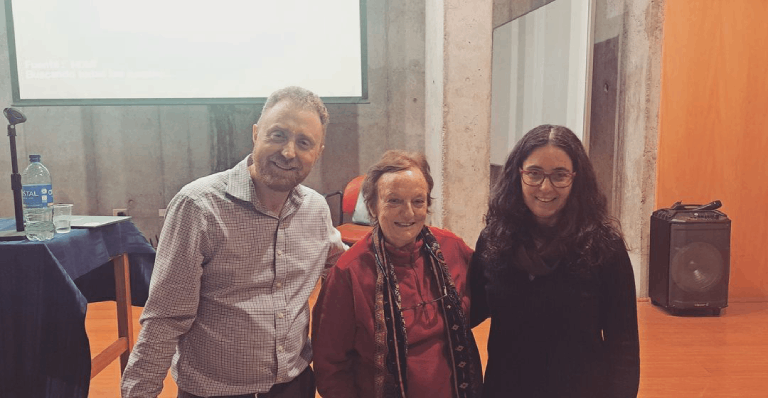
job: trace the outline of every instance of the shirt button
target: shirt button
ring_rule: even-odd
[[[280,312],[279,314],[278,312],[278,318],[280,318],[280,319],[284,318],[284,313]]]
[[[277,250],[277,255],[280,256],[284,255],[283,254],[283,251],[280,249]]]
[[[278,288],[281,288],[282,287],[282,283],[280,282],[278,282],[274,285]]]
[[[282,352],[281,353],[284,351],[284,347],[281,345],[280,344],[277,348],[278,352]]]

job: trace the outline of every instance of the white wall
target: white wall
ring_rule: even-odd
[[[512,148],[527,131],[541,124],[555,124],[567,126],[580,138],[584,138],[584,113],[588,59],[589,19],[589,1],[577,0],[557,0],[495,29],[493,38],[491,148],[491,164],[503,164]]]

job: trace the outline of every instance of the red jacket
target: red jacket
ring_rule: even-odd
[[[341,398],[354,397],[366,398],[374,396],[374,299],[376,276],[376,263],[371,249],[371,237],[369,233],[345,253],[329,272],[313,311],[312,336],[316,382],[319,393],[325,397]],[[409,251],[388,250],[400,286],[403,314],[408,339],[407,376],[409,397],[451,398],[450,378],[451,373],[444,349],[446,342],[443,317],[437,304],[431,301],[439,296],[432,276],[425,277],[424,256],[418,253],[423,242],[419,241]],[[458,237],[449,231],[430,227],[440,246],[458,293],[462,300],[465,316],[469,319],[470,301],[467,276],[472,250]],[[409,309],[424,301],[430,304]]]

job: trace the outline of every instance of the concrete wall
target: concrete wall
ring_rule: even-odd
[[[513,20],[542,6],[552,2],[553,0],[493,0],[493,8],[492,23],[494,28]]]
[[[636,0],[627,2],[613,1],[598,1],[598,10],[603,9],[605,19],[597,19],[597,26],[604,24],[615,27],[613,18],[621,18],[618,53],[617,112],[606,117],[615,117],[616,123],[614,154],[615,164],[613,170],[616,183],[611,194],[613,201],[612,213],[619,219],[626,240],[631,250],[630,255],[634,269],[638,295],[646,298],[648,293],[648,263],[650,224],[650,216],[656,206],[654,201],[661,78],[661,56],[664,1],[646,0]]]
[[[426,155],[432,167],[435,184],[432,195],[435,199],[432,206],[432,225],[452,230],[470,245],[474,245],[483,227],[483,220],[489,195],[490,149],[491,66],[492,50],[492,0],[477,0],[470,2],[459,0],[451,0],[443,2],[429,2],[427,8],[427,62],[426,76],[428,81]]]
[[[491,136],[491,164],[503,165],[509,153],[527,131],[542,124],[555,124],[567,126],[580,138],[584,138],[585,107],[589,41],[589,2],[581,0],[559,0],[548,6],[527,14],[494,29],[493,36],[493,65],[492,76],[493,86]]]
[[[113,208],[128,208],[138,227],[150,238],[159,233],[163,220],[156,214],[183,185],[196,178],[231,166],[251,151],[251,127],[260,112],[251,106],[134,106],[128,107],[31,107],[22,109],[30,121],[18,127],[19,152],[23,169],[28,153],[39,152],[53,174],[57,202],[73,202],[77,213],[110,214]],[[305,183],[321,192],[342,189],[345,183],[368,168],[386,149],[399,148],[423,151],[444,132],[456,129],[457,138],[463,134],[475,140],[489,139],[489,129],[478,122],[465,123],[442,112],[463,107],[459,90],[455,95],[436,89],[430,94],[449,99],[433,101],[429,112],[426,107],[425,53],[436,54],[430,62],[438,62],[444,48],[434,42],[452,38],[467,39],[450,31],[464,28],[439,26],[427,42],[425,0],[367,0],[369,103],[356,105],[330,105],[331,119],[324,156]],[[596,0],[595,51],[601,49],[605,66],[593,79],[593,98],[612,105],[591,112],[591,124],[602,123],[601,133],[590,132],[590,155],[603,159],[595,164],[611,202],[611,211],[621,222],[631,253],[640,296],[647,295],[648,218],[655,206],[653,202],[660,81],[661,32],[664,0]],[[553,0],[494,0],[492,19],[488,30]],[[10,106],[11,98],[4,9],[0,9],[0,106]],[[489,173],[453,167],[443,180],[447,186],[435,187],[449,193],[471,183],[477,186],[488,183]],[[0,150],[0,217],[13,217],[8,150]],[[469,231],[463,237],[472,245],[487,204],[472,204],[472,211],[462,215],[467,221],[458,228]],[[482,63],[470,77],[490,76],[490,63]],[[449,69],[450,79],[461,79],[462,69]],[[458,58],[456,65],[473,63]],[[438,154],[442,162],[455,160]],[[453,221],[439,221],[450,228]],[[479,127],[461,130],[463,125]],[[433,116],[427,124],[426,112]]]
[[[74,203],[75,214],[112,215],[112,209],[127,208],[134,222],[148,238],[158,235],[162,224],[157,209],[163,209],[180,187],[199,177],[231,167],[249,153],[252,147],[251,126],[260,116],[260,106],[211,105],[207,106],[125,106],[29,107],[19,108],[29,120],[17,128],[20,169],[26,168],[28,153],[39,153],[52,174],[56,201]],[[368,0],[367,5],[369,83],[369,103],[355,105],[329,104],[331,118],[324,155],[304,184],[321,192],[342,189],[350,179],[366,170],[386,149],[401,148],[424,151],[424,1]],[[0,106],[9,107],[12,100],[4,8],[0,8]],[[13,200],[10,185],[10,165],[9,150],[1,149],[0,155],[0,217],[13,217]],[[336,212],[337,204],[331,202],[332,211]]]
[[[653,202],[655,187],[655,164],[657,144],[663,14],[664,0],[595,0],[593,64],[590,123],[588,150],[602,188],[609,200],[610,214],[619,221],[628,245],[635,274],[638,296],[647,297],[648,287],[649,218],[655,206]],[[499,26],[510,20],[551,2],[553,0],[494,0],[493,26]]]
[[[650,216],[655,207],[654,201],[659,102],[663,15],[664,1],[644,0],[596,0],[594,42],[591,122],[589,152],[601,186],[608,197],[610,213],[619,221],[630,251],[630,257],[635,273],[638,296],[648,297],[648,260],[650,225]]]

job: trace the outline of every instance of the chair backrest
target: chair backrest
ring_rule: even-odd
[[[346,186],[344,191],[342,205],[342,209],[344,213],[350,214],[354,213],[363,180],[365,179],[365,175],[360,175],[351,180]]]
[[[341,203],[342,210],[342,214],[352,214],[351,222],[343,223],[343,221],[336,227],[341,234],[341,238],[343,242],[349,245],[353,245],[365,236],[372,228],[370,221],[368,212],[363,202],[360,192],[362,184],[366,175],[361,175],[351,180],[346,186]]]

